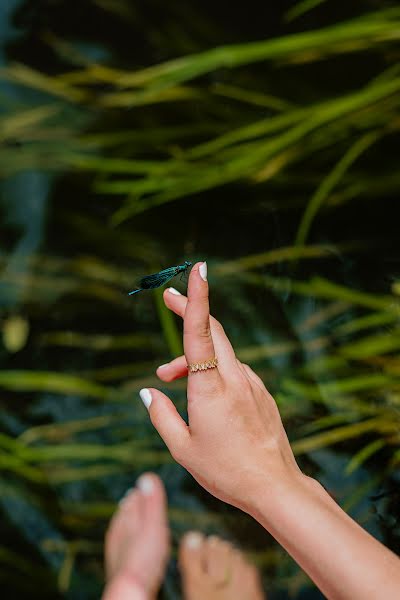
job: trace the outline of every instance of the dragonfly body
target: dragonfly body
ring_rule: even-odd
[[[144,290],[157,288],[163,285],[176,276],[181,273],[185,274],[192,263],[186,260],[184,264],[175,266],[165,269],[161,271],[144,277],[139,281],[139,285],[138,289],[132,291],[127,295],[132,295]]]

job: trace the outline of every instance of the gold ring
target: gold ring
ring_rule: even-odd
[[[218,360],[216,356],[214,357],[209,359],[203,362],[188,364],[187,365],[188,370],[191,374],[192,373],[199,371],[204,371],[204,370],[216,368],[218,364]]]

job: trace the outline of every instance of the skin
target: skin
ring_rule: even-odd
[[[166,497],[163,484],[157,475],[148,473],[142,476],[134,489],[129,491],[122,501],[109,526],[106,537],[105,546],[106,572],[108,581],[102,600],[155,600],[164,575],[165,566],[169,553],[169,545],[170,533],[167,526]],[[215,536],[206,537],[198,532],[188,532],[180,542],[178,552],[179,567],[182,579],[182,589],[185,600],[237,600],[238,598],[248,600],[261,600],[265,598],[257,569],[247,561],[244,554],[225,541]]]
[[[242,552],[236,549],[229,543],[215,536],[206,538],[199,533],[190,533],[183,539],[179,549],[179,564],[182,577],[182,587],[185,600],[234,600],[239,598],[247,600],[262,600],[266,598],[263,593],[260,579],[257,569],[246,560]],[[190,542],[191,539],[198,539],[198,544],[193,548]]]
[[[105,560],[107,584],[103,594],[103,600],[148,600],[155,597],[162,581],[170,549],[170,533],[167,521],[167,507],[165,490],[160,479],[154,474],[145,474],[138,481],[135,487],[126,494],[113,518],[107,531],[105,542]]]
[[[257,375],[246,365],[237,360],[233,349],[220,323],[209,315],[208,284],[199,271],[200,262],[191,271],[188,284],[188,297],[165,290],[164,301],[168,308],[184,319],[184,355],[158,369],[157,374],[163,382],[187,376],[187,390],[189,425],[184,422],[167,396],[154,388],[150,389],[151,401],[149,412],[151,420],[177,462],[184,466],[203,487],[216,497],[249,513],[286,549],[328,598],[343,600],[400,599],[400,560],[344,513],[318,482],[304,475],[296,463],[275,402]],[[186,364],[204,361],[214,356],[218,357],[218,368],[188,374]]]

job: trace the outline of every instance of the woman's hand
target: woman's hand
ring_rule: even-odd
[[[165,442],[175,460],[185,467],[201,485],[218,498],[251,513],[255,495],[262,490],[272,494],[282,486],[302,477],[293,455],[275,402],[260,379],[249,366],[241,363],[236,357],[233,349],[220,323],[209,314],[209,294],[206,263],[197,263],[190,273],[187,298],[169,287],[164,294],[165,305],[184,319],[184,355],[157,369],[157,374],[165,383],[183,377],[188,377],[187,390],[189,426],[180,416],[169,398],[157,389],[141,390],[141,397],[148,408],[152,422]],[[187,364],[207,361],[216,355],[219,367],[188,374]]]
[[[184,319],[184,356],[156,370],[160,379],[167,382],[180,377],[188,376],[188,404],[189,426],[184,422],[167,396],[154,389],[141,391],[141,397],[149,409],[151,420],[175,458],[213,495],[248,512],[262,524],[289,553],[313,580],[325,596],[336,600],[377,599],[394,600],[400,598],[400,560],[365,531],[340,508],[317,482],[303,475],[296,464],[275,403],[261,381],[248,366],[238,361],[221,325],[209,315],[208,292],[205,263],[198,263],[191,271],[187,298],[170,289],[164,293],[165,304]],[[186,364],[202,362],[218,356],[218,368],[188,373]]]

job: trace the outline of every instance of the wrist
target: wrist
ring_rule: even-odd
[[[324,502],[324,497],[331,499],[321,484],[316,480],[306,475],[299,470],[287,474],[283,476],[276,477],[269,481],[259,481],[255,487],[253,492],[251,505],[247,512],[267,529],[271,532],[277,516],[277,512],[281,512],[284,506],[287,511],[296,510],[301,505],[305,498],[312,497]]]
[[[400,562],[398,558],[363,529],[345,513],[317,481],[300,473],[298,475],[279,479],[270,495],[268,485],[261,486],[256,494],[251,514],[270,533],[317,585],[325,597],[338,599],[353,598],[371,599],[380,597],[380,590],[385,589],[385,599],[399,598],[400,583],[399,566]]]

